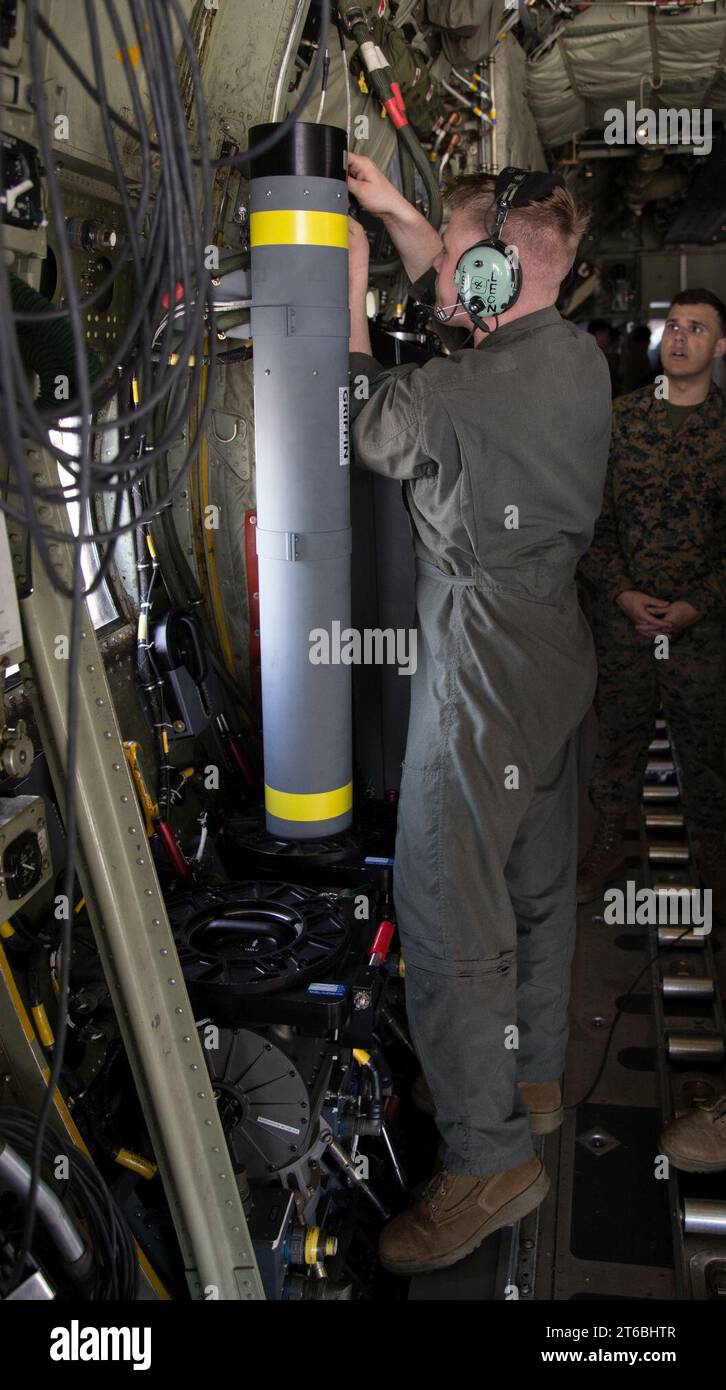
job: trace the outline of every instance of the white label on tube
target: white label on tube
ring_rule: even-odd
[[[349,387],[339,387],[339,442],[340,454],[339,461],[341,466],[350,465],[350,433],[349,426],[350,422],[349,409]]]

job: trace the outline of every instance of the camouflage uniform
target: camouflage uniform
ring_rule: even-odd
[[[596,704],[600,727],[599,749],[590,789],[591,801],[603,811],[625,811],[638,798],[659,701],[672,733],[681,769],[685,812],[692,828],[722,832],[726,826],[726,791],[723,772],[726,714],[726,400],[716,386],[676,432],[669,423],[667,407],[648,385],[614,403],[611,451],[603,505],[591,548],[579,566],[582,577],[595,587],[591,611],[599,668]],[[614,600],[625,589],[635,589],[665,600],[687,599],[704,617],[670,641],[668,659],[657,659],[653,639],[641,638]]]

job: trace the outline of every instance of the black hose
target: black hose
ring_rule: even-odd
[[[45,1180],[51,1191],[55,1191],[53,1176],[59,1156],[68,1158],[70,1176],[61,1185],[65,1190],[59,1194],[65,1206],[70,1201],[82,1217],[88,1238],[88,1250],[92,1258],[92,1269],[88,1271],[89,1297],[95,1301],[131,1302],[136,1298],[138,1270],[134,1241],[126,1219],[100,1174],[91,1161],[67,1139],[54,1130],[42,1143],[42,1159],[46,1172]],[[37,1116],[25,1110],[8,1107],[0,1109],[0,1136],[27,1161],[32,1153],[38,1126]],[[0,1291],[1,1297],[13,1290],[12,1278],[9,1286]],[[71,1214],[75,1223],[75,1209]]]
[[[443,222],[443,203],[440,190],[434,174],[433,167],[424,149],[410,125],[405,125],[398,131],[399,141],[407,150],[421,177],[429,199],[428,221],[437,232]]]
[[[414,169],[418,169],[428,197],[428,220],[437,232],[443,220],[443,204],[440,191],[429,158],[409,123],[396,128],[402,179],[402,191],[409,202],[415,206],[415,180]],[[364,65],[366,81],[371,91],[384,107],[394,96],[392,84],[395,80],[395,75],[390,65],[369,71]],[[342,15],[343,21],[359,48],[372,37],[367,17],[358,6],[351,6]],[[399,256],[395,254],[383,261],[373,263],[370,268],[371,279],[375,279],[393,274],[401,265]]]
[[[59,400],[72,398],[77,392],[74,338],[67,320],[42,321],[42,323],[22,322],[17,325],[17,340],[23,363],[27,369],[35,372],[40,380],[40,393],[35,402],[36,408],[57,407]],[[9,271],[13,311],[41,313],[53,307],[49,301],[13,272]],[[102,374],[102,363],[92,348],[86,343],[89,373],[92,382]],[[56,393],[58,376],[65,376],[68,382],[67,395],[58,397]]]
[[[367,1120],[373,1131],[378,1132],[383,1122],[383,1101],[381,1079],[373,1054],[371,1054],[371,1059],[368,1065],[368,1073],[371,1083],[372,1096],[368,1108]]]
[[[403,196],[415,207],[415,166],[409,150],[398,137],[398,149],[401,172],[401,183]],[[403,269],[401,259],[394,249],[387,257],[370,264],[369,272],[371,281],[389,277]]]
[[[158,513],[159,527],[156,531],[166,553],[162,563],[162,573],[175,605],[181,608],[196,608],[203,604],[203,598],[196,577],[184,554],[174,520],[172,506],[163,506]],[[162,496],[167,494],[170,483],[168,452],[162,451],[159,456],[157,467],[160,492]],[[162,434],[165,426],[165,408],[163,404],[157,408],[154,420],[154,430],[157,437]],[[152,504],[157,500],[152,496]]]
[[[184,610],[202,609],[204,601],[196,576],[184,553],[179,536],[171,507],[165,507],[158,512],[161,525],[159,536],[165,551],[161,560],[161,568],[164,581],[175,606]],[[225,666],[218,637],[213,625],[209,624],[204,628],[205,640],[211,664],[231,699],[233,709],[241,708],[250,727],[254,729],[254,716],[252,711],[246,707],[242,691]],[[169,489],[170,482],[168,453],[161,452],[157,467],[161,489],[164,493]],[[155,418],[155,428],[164,429],[164,409],[162,405],[157,411]]]

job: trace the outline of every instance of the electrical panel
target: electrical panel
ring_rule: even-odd
[[[34,894],[49,881],[53,872],[49,850],[45,805],[42,796],[19,796],[14,798],[0,798],[0,916],[4,920],[25,906]]]

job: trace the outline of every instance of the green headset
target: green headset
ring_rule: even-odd
[[[518,299],[522,286],[522,273],[515,247],[504,244],[502,233],[506,219],[512,207],[522,207],[549,196],[555,187],[565,187],[562,176],[528,171],[509,166],[496,177],[494,203],[497,209],[494,227],[491,236],[476,243],[465,251],[458,261],[454,276],[458,292],[456,303],[436,310],[436,316],[447,323],[459,305],[463,306],[473,323],[485,332],[492,331],[483,319],[494,317],[498,324],[498,316],[510,309]]]

